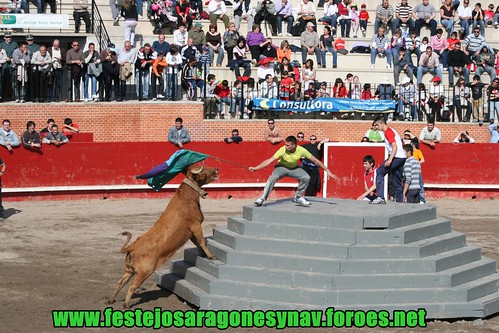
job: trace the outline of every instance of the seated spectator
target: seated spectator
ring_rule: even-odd
[[[452,86],[454,85],[454,74],[460,77],[462,76],[467,84],[469,84],[469,70],[467,65],[470,61],[466,55],[461,49],[461,44],[462,43],[458,42],[454,44],[453,49],[448,52],[448,59],[447,57],[448,67],[449,85]]]
[[[267,75],[271,75],[273,79],[275,75],[274,64],[274,62],[270,61],[261,60],[258,64],[257,73],[258,82],[261,83],[266,80]]]
[[[440,66],[439,58],[437,54],[432,51],[434,50],[430,47],[427,47],[425,53],[421,55],[418,68],[417,69],[417,82],[420,83],[422,82],[423,75],[427,73],[435,74],[435,77],[442,78],[442,71]]]
[[[441,140],[441,131],[436,127],[435,126],[435,122],[433,118],[430,118],[427,123],[427,126],[422,129],[420,134],[419,137],[419,141],[428,145],[435,148],[435,144],[440,142]]]
[[[75,33],[79,33],[80,26],[81,22],[81,20],[83,20],[85,24],[87,34],[91,32],[91,29],[90,14],[88,10],[89,5],[88,0],[78,0],[73,2],[73,16],[75,23]]]
[[[39,134],[35,130],[35,123],[32,121],[28,121],[27,124],[27,130],[23,133],[22,138],[22,143],[25,148],[41,148],[41,139]]]
[[[443,36],[443,30],[439,27],[436,32],[436,35],[431,37],[430,41],[430,45],[433,49],[433,53],[434,51],[439,57],[440,62],[445,70],[447,70],[447,59],[448,47],[449,47],[447,39]],[[451,0],[447,0],[445,1],[449,1]]]
[[[73,123],[71,118],[65,118],[63,127],[62,132],[68,139],[71,139],[73,133],[79,133],[79,128],[78,124],[74,123]]]
[[[329,98],[330,96],[330,94],[328,90],[327,83],[328,82],[323,81],[321,84],[320,88],[318,92],[318,97],[321,98]]]
[[[267,42],[265,46],[263,47],[262,47],[260,60],[266,58],[271,58],[274,62],[277,58],[277,50],[272,43],[272,39],[271,38],[267,38]]]
[[[315,83],[311,82],[308,85],[307,89],[304,92],[304,99],[305,101],[310,100],[314,100],[316,97],[317,99],[317,91],[315,87]]]
[[[499,143],[499,124],[495,124],[493,120],[491,119],[489,127],[489,131],[491,136],[490,143]]]
[[[350,2],[349,0],[342,0],[339,2],[337,2],[338,14],[338,20],[340,25],[341,31],[341,37],[344,38],[349,38],[351,26],[351,18],[350,18],[348,6],[349,6]],[[339,49],[338,46],[337,49]]]
[[[448,33],[449,36],[453,31],[454,29],[454,17],[456,12],[456,8],[452,5],[452,0],[444,0],[443,4],[440,8],[441,23],[442,25]]]
[[[191,56],[186,64],[183,66],[181,80],[182,78],[182,85],[188,89],[188,99],[194,102],[197,98],[197,89],[199,88],[202,93],[205,85],[198,71],[196,58],[193,56]]]
[[[462,4],[458,7],[457,11],[458,11],[459,24],[464,31],[464,33],[467,37],[469,34],[469,27],[472,22],[471,23],[472,15],[472,10],[473,10],[469,5],[469,0],[464,0]]]
[[[302,69],[302,79],[304,83],[304,87],[307,89],[310,83],[315,84],[316,76],[316,69],[314,68],[314,64],[313,60],[309,59],[307,59]]]
[[[390,100],[394,99],[395,95],[395,89],[393,85],[391,83],[388,77],[385,77],[382,81],[378,86],[375,92],[375,97],[379,99],[380,100]]]
[[[228,64],[228,67],[232,68],[232,63],[234,58],[233,55],[233,50],[237,45],[238,39],[239,41],[240,36],[238,32],[235,27],[235,25],[232,21],[229,26],[229,30],[226,31],[223,36],[223,40],[224,48],[227,53]]]
[[[294,80],[295,77],[294,68],[289,62],[289,59],[285,57],[283,57],[281,63],[280,62],[276,68],[276,73],[278,74],[280,73],[282,78],[282,72],[284,71],[288,71],[288,73],[293,80]]]
[[[317,10],[315,6],[312,1],[308,0],[302,0],[298,8],[298,18],[300,26],[299,32],[300,31],[304,31],[306,27],[309,27],[308,23],[313,23],[312,27],[316,26],[316,12]]]
[[[289,46],[289,42],[287,40],[283,40],[281,43],[280,47],[278,48],[276,52],[277,56],[277,59],[279,63],[282,63],[283,59],[283,58],[287,58],[288,62],[291,58],[291,50]]]
[[[165,56],[170,50],[170,43],[165,40],[165,35],[163,34],[159,34],[158,36],[158,40],[154,41],[152,45],[152,49],[157,53],[162,52]],[[194,45],[197,46],[196,43],[197,39],[196,38],[197,34],[195,33],[197,29],[196,30],[196,25],[194,29],[190,34],[194,41]],[[201,32],[202,37],[201,39],[202,41],[200,47],[201,46],[205,44],[205,36],[204,32]],[[202,28],[202,23],[201,26]]]
[[[274,145],[281,143],[283,140],[280,130],[275,126],[275,121],[273,118],[269,118],[271,119],[268,119],[268,127],[264,133],[264,137],[265,141],[269,142]]]
[[[47,126],[43,128],[40,132],[40,134],[45,134],[50,132],[51,130],[52,125],[55,123],[55,120],[51,118],[50,117],[47,121]]]
[[[377,126],[374,125],[374,122],[371,129],[367,130],[364,137],[367,138],[367,142],[377,143],[381,143],[385,141],[385,139],[384,132],[379,130]]]
[[[331,52],[333,60],[332,61],[332,68],[337,68],[337,54],[336,50],[334,46],[334,39],[331,32],[331,28],[329,26],[325,26],[323,35],[320,36],[320,43],[322,63],[322,67],[326,69],[326,58],[327,52]]]
[[[178,72],[179,68],[182,64],[182,59],[179,53],[179,48],[175,45],[170,46],[170,52],[166,56],[166,61],[168,65],[166,71],[166,98],[173,101],[177,100],[178,92],[177,88],[178,86]]]
[[[229,17],[227,14],[227,9],[224,1],[220,0],[213,0],[209,2],[208,9],[209,17],[211,26],[212,25],[216,25],[217,23],[217,19],[219,19],[223,21],[226,31],[229,27]]]
[[[253,64],[256,65],[260,57],[262,48],[267,44],[267,40],[261,31],[259,24],[254,24],[251,31],[248,34],[246,40],[247,45],[251,54]]]
[[[235,75],[237,79],[241,77],[240,68],[242,67],[244,70],[243,76],[248,77],[251,75],[251,66],[250,61],[246,57],[246,40],[242,35],[238,40],[236,45],[233,50],[233,54],[232,65],[231,69],[234,70]]]
[[[175,124],[174,126],[170,128],[168,135],[168,141],[174,145],[181,149],[183,149],[184,145],[190,142],[191,140],[190,135],[188,129],[183,126],[183,119],[179,117],[175,119]]]
[[[311,55],[315,54],[317,59],[318,67],[321,67],[321,51],[319,47],[320,43],[319,37],[316,31],[313,30],[315,25],[311,22],[306,23],[306,30],[301,33],[300,41],[301,45],[302,55],[302,64],[306,64],[305,63],[307,59],[307,54]],[[305,0],[303,1],[309,1]]]
[[[483,44],[479,53],[476,57],[475,61],[477,66],[476,71],[476,75],[480,76],[485,72],[489,73],[491,83],[495,79],[496,75],[495,64],[496,61],[494,51],[490,49],[487,44]]]
[[[406,57],[408,62],[411,66],[412,67],[413,65],[412,54],[416,54],[417,58],[417,62],[416,62],[418,65],[421,52],[420,46],[421,40],[420,42],[420,37],[416,35],[415,29],[411,29],[408,37],[406,37]]]
[[[484,36],[485,34],[485,14],[482,8],[481,7],[481,3],[476,3],[473,11],[472,12],[472,21],[473,29],[479,27],[481,35]]]
[[[294,19],[292,12],[292,6],[289,0],[277,0],[276,5],[276,23],[278,36],[283,36],[282,29],[282,22],[286,20],[287,26],[287,31],[286,35],[289,37],[292,36],[292,30]]]
[[[416,96],[416,88],[409,78],[405,77],[402,81],[399,88],[399,99],[397,108],[397,112],[400,117],[404,120],[409,121],[417,121],[418,119],[417,107]]]
[[[193,40],[190,36],[187,42],[187,45],[182,48],[180,53],[183,61],[183,64],[186,64],[191,57],[195,57],[197,59],[199,58],[200,54],[199,50],[197,48],[194,44]]]
[[[302,86],[301,82],[297,81],[295,81],[294,86],[291,91],[290,98],[290,100],[295,101],[301,101],[303,100],[302,87]]]
[[[459,133],[453,141],[455,143],[471,143],[471,144],[475,143],[475,139],[472,138],[467,131],[463,131]]]
[[[376,7],[376,17],[374,27],[374,31],[378,31],[381,26],[385,26],[387,30],[389,27],[394,35],[396,30],[397,21],[395,17],[395,13],[392,6],[388,0],[382,0],[382,3]]]
[[[436,14],[436,10],[434,6],[428,2],[430,0],[422,0],[422,3],[417,4],[413,10],[415,18],[416,18],[415,25],[416,34],[419,36],[421,33],[421,28],[424,26],[428,26],[431,32],[431,36],[436,35],[437,23],[435,19]]]
[[[203,26],[201,22],[197,22],[194,26],[193,30],[189,31],[189,39],[192,39],[192,46],[193,44],[200,53],[202,51],[202,47],[206,44],[206,33],[202,30]],[[169,47],[168,45],[168,49],[165,54],[169,51]],[[153,43],[153,47],[154,49],[154,44]],[[155,49],[157,52],[158,50]]]
[[[480,29],[478,28],[474,28],[473,30],[473,34],[468,35],[465,39],[463,43],[465,46],[464,50],[463,50],[467,55],[473,59],[480,53],[481,48],[484,43],[485,45],[485,38],[480,33]]]
[[[239,133],[238,129],[233,129],[230,137],[226,137],[224,140],[224,142],[228,144],[232,143],[241,144],[243,140],[243,139],[240,135],[239,137]]]
[[[217,67],[221,67],[224,56],[224,51],[222,47],[222,39],[221,35],[217,30],[217,24],[210,24],[209,30],[206,34],[206,45],[208,48],[210,56],[210,67],[213,67],[214,55],[216,53],[218,54],[216,63]]]
[[[191,10],[191,5],[189,1],[187,0],[177,0],[176,5],[176,15],[178,19],[179,24],[183,24],[187,27],[187,31],[190,31],[192,26],[192,17],[190,12]]]
[[[233,4],[234,24],[235,31],[240,31],[240,24],[242,20],[247,20],[247,30],[250,31],[254,23],[254,11],[250,0],[236,0]],[[229,28],[230,30],[230,25]]]
[[[459,78],[454,89],[453,105],[453,109],[457,114],[459,122],[463,121],[462,112],[465,107],[466,111],[464,121],[469,121],[472,112],[472,108],[470,100],[471,95],[471,91],[470,87],[466,86],[464,78]]]
[[[185,46],[187,45],[188,37],[188,31],[187,31],[185,26],[181,24],[180,24],[177,30],[174,31],[173,36],[173,44],[178,46],[179,51],[180,50]]]
[[[328,1],[324,3],[324,17],[320,18],[318,21],[326,24],[330,26],[335,30],[336,30],[338,18],[338,8],[336,4],[336,1],[332,0],[326,0]],[[333,31],[334,36],[335,35],[335,31]]]
[[[61,131],[60,133],[57,124],[53,124],[51,128],[51,132],[50,132],[43,138],[42,142],[45,144],[52,144],[56,146],[59,146],[65,144],[69,142],[69,140]]]
[[[271,32],[272,36],[277,36],[276,17],[276,8],[274,2],[271,0],[262,0],[257,2],[256,11],[255,9],[256,15],[255,13],[254,21],[256,24],[260,24],[265,21],[271,25]]]
[[[490,26],[494,24],[494,15],[495,17],[494,8],[494,4],[489,4],[487,9],[484,10],[484,18],[485,24],[486,26]]]
[[[406,74],[410,81],[414,80],[413,79],[413,70],[409,63],[408,64],[406,53],[406,49],[404,48],[400,48],[399,53],[395,55],[393,60],[394,62],[394,79],[395,85],[398,85],[399,81],[400,75],[402,72]]]
[[[414,21],[412,18],[412,7],[408,2],[408,0],[401,0],[401,4],[400,2],[396,7],[395,11],[396,21],[396,29],[400,29],[404,23],[407,27],[408,25],[409,30],[413,30],[414,28]]]
[[[277,99],[279,98],[279,94],[277,86],[273,79],[273,75],[267,74],[265,81],[261,83],[260,90],[260,95],[259,97],[272,99]],[[273,112],[271,113],[273,117],[278,117],[278,113],[277,112]]]
[[[6,119],[4,119],[2,123],[2,129],[0,129],[0,145],[4,146],[8,151],[12,151],[12,149],[19,146],[20,142],[18,137],[16,133],[12,130],[11,129],[11,125],[10,120]]]
[[[382,56],[386,56],[387,62],[386,68],[390,69],[391,67],[392,57],[392,53],[388,49],[389,45],[389,41],[385,34],[385,29],[382,27],[378,27],[377,34],[373,36],[372,40],[371,59],[371,69],[375,69],[375,63],[377,55]]]

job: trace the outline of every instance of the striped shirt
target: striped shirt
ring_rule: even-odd
[[[402,18],[404,19],[409,17],[412,16],[412,9],[411,5],[408,4],[404,6],[403,7],[401,3],[396,6],[396,14],[398,14],[400,18]]]
[[[485,42],[484,36],[480,35],[476,36],[472,33],[473,34],[468,35],[464,41],[464,44],[467,45],[467,50],[473,52],[474,52],[478,51]]]
[[[414,43],[416,49],[419,48],[420,44],[420,37],[418,36],[417,35],[414,39],[414,40],[410,37],[406,38],[405,42],[406,44],[406,49],[409,50],[413,47]]]
[[[376,7],[376,14],[377,16],[380,15],[382,19],[383,18],[393,17],[393,9],[392,5],[388,5],[387,9],[383,7],[382,4],[381,4]]]
[[[421,188],[420,181],[421,167],[419,162],[415,158],[411,156],[410,158],[406,159],[404,166],[404,183],[409,185],[408,190],[420,190]]]

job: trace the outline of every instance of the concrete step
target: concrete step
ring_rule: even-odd
[[[452,232],[446,234],[440,235],[433,237],[410,243],[411,245],[415,245],[420,247],[420,257],[426,257],[434,255],[456,249],[466,246],[466,236],[461,233],[452,231]]]
[[[483,307],[483,312],[481,317],[487,317],[499,312],[499,292],[495,292],[486,296],[478,298],[469,303],[471,304],[475,304],[479,307]]]
[[[383,229],[379,230],[363,230],[357,232],[356,240],[357,244],[407,244],[419,240],[451,232],[451,224],[449,220],[441,218],[437,218],[429,221],[410,225],[403,227],[393,229],[388,231]]]
[[[249,221],[243,218],[229,218],[227,226],[229,230],[243,235],[263,237],[268,237],[281,238],[295,240],[304,240],[332,242],[354,243],[356,238],[356,234],[355,230],[338,228],[314,226],[310,226],[305,223],[309,222],[304,220],[302,224],[289,224],[266,222]]]
[[[396,259],[351,259],[341,263],[341,274],[384,274],[392,272],[403,273],[425,273],[438,272],[476,261],[481,259],[481,252],[478,246],[468,245],[463,247],[424,258]]]
[[[284,269],[307,272],[312,272],[334,274],[339,274],[340,270],[340,260],[331,258],[327,258],[315,256],[307,256],[288,254],[284,254],[265,252],[267,253],[260,252],[236,250],[209,238],[208,245],[211,252],[221,261],[233,265],[251,266]]]
[[[214,229],[213,239],[236,250],[256,251],[286,254],[292,254],[310,256],[341,258],[346,258],[348,253],[348,243],[338,243],[330,242],[290,240],[280,238],[262,237],[255,237],[243,235],[231,231],[224,227]]]
[[[190,283],[184,279],[180,279],[179,277],[174,274],[169,273],[169,270],[163,271],[156,271],[155,275],[155,279],[158,286],[168,290],[175,294],[179,297],[194,305],[199,306],[201,302],[200,301],[201,295],[206,294],[206,292]]]

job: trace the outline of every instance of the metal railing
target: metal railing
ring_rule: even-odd
[[[98,45],[101,51],[106,49],[109,44],[111,40],[107,31],[103,20],[95,0],[92,0],[91,21],[92,31],[96,35]]]

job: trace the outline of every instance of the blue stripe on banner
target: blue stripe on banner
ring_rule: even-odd
[[[307,101],[288,101],[276,99],[260,98],[254,98],[253,101],[254,105],[253,108],[257,110],[285,111],[302,112],[308,111],[315,112],[319,111],[334,112],[344,111],[349,112],[359,111],[374,112],[392,112],[395,108],[395,100],[362,100],[343,98],[318,98]]]

